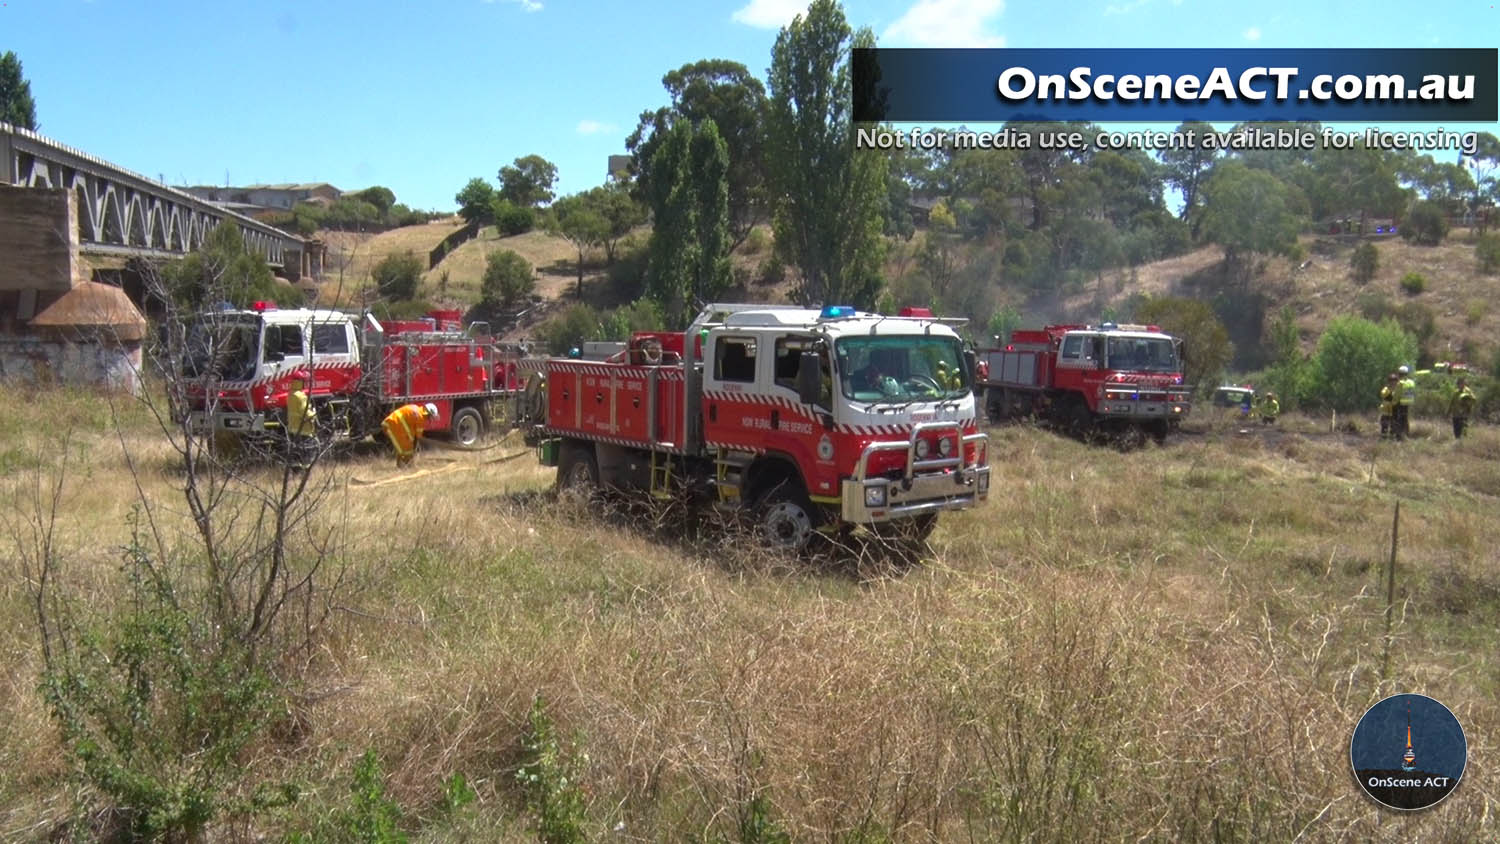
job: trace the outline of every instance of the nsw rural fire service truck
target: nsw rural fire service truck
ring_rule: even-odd
[[[189,422],[196,430],[234,437],[263,438],[280,434],[284,420],[291,375],[302,370],[310,376],[306,389],[319,418],[318,429],[330,436],[356,438],[378,431],[381,420],[391,409],[407,403],[434,403],[440,417],[430,430],[445,431],[461,444],[470,445],[481,438],[505,400],[525,386],[517,366],[526,349],[521,345],[501,343],[462,330],[458,311],[433,311],[425,319],[382,322],[369,313],[361,317],[330,309],[280,309],[270,302],[257,302],[250,310],[226,310],[202,314],[188,329],[186,375],[192,379],[188,390]]]
[[[716,505],[748,512],[766,544],[785,549],[802,549],[816,532],[835,534],[859,527],[900,538],[925,538],[941,511],[971,508],[989,493],[988,436],[979,432],[971,377],[972,365],[955,330],[923,309],[906,309],[896,318],[858,312],[839,305],[816,310],[787,306],[714,304],[705,308],[686,332],[638,332],[621,352],[606,361],[553,358],[538,363],[546,388],[535,403],[527,440],[539,446],[543,464],[556,466],[561,487],[598,485],[647,491],[656,496],[701,495]]]
[[[1099,325],[1051,325],[1039,330],[1016,330],[1003,347],[981,351],[981,385],[989,418],[994,422],[1033,416],[1048,420],[1079,435],[1106,434],[1139,443],[1148,434],[1160,442],[1189,413],[1191,391],[1182,374],[1180,341],[1153,325],[1105,324]]]

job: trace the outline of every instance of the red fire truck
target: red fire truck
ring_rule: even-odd
[[[1138,440],[1148,434],[1160,442],[1190,411],[1191,388],[1184,383],[1179,340],[1153,325],[1119,325],[1107,322],[1100,325],[1051,325],[1039,330],[1016,330],[1004,347],[980,351],[984,404],[992,422],[1031,416],[1045,419],[1081,435],[1103,433]]]
[[[436,404],[440,417],[431,430],[448,432],[454,440],[467,445],[479,440],[506,400],[525,386],[517,366],[527,350],[521,344],[505,344],[462,329],[459,311],[432,311],[425,319],[382,322],[369,313],[362,317],[334,310],[277,308],[274,303],[258,302],[249,310],[225,310],[201,314],[187,330],[185,368],[188,378],[188,421],[197,431],[261,438],[278,433],[283,425],[290,376],[299,369],[310,374],[309,399],[319,415],[319,430],[337,437],[357,438],[375,432],[389,410],[409,402]]]
[[[923,309],[907,309],[894,318],[837,306],[817,310],[786,306],[713,304],[704,309],[686,332],[638,332],[620,353],[605,361],[553,358],[534,364],[545,381],[545,394],[533,398],[528,440],[539,446],[543,464],[557,466],[560,487],[597,485],[645,491],[657,496],[703,495],[718,506],[749,512],[766,544],[787,549],[803,548],[816,532],[839,533],[859,526],[900,537],[921,538],[931,532],[940,511],[970,508],[988,495],[987,435],[978,431],[971,363],[955,330]]]

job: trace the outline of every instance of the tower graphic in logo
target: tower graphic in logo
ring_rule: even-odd
[[[1385,807],[1403,810],[1425,809],[1438,803],[1454,790],[1462,776],[1467,763],[1467,744],[1462,727],[1448,708],[1432,698],[1417,694],[1403,694],[1389,697],[1369,708],[1355,728],[1350,745],[1351,765],[1357,781],[1368,796]],[[1415,751],[1422,747],[1421,765]]]
[[[1402,759],[1401,767],[1403,771],[1410,772],[1415,770],[1415,755],[1412,743],[1410,716],[1410,705],[1408,701],[1407,712],[1406,741],[1406,749]]]

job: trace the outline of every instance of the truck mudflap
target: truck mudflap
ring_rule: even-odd
[[[968,509],[987,497],[989,489],[988,433],[965,434],[958,422],[927,422],[914,425],[907,439],[872,442],[866,446],[856,464],[853,476],[841,482],[841,515],[844,521],[859,524],[881,523],[939,511]],[[958,435],[960,445],[953,456],[916,459],[916,444],[921,435],[949,429]],[[869,457],[879,451],[905,451],[906,459],[904,474],[898,478],[867,476]],[[972,444],[976,460],[971,464],[966,461],[965,454]]]

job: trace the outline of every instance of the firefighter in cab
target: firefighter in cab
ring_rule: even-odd
[[[405,467],[413,461],[417,443],[421,438],[429,425],[438,421],[439,413],[435,404],[429,403],[424,405],[408,404],[400,407],[390,413],[382,422],[382,428],[394,448],[397,468]]]

